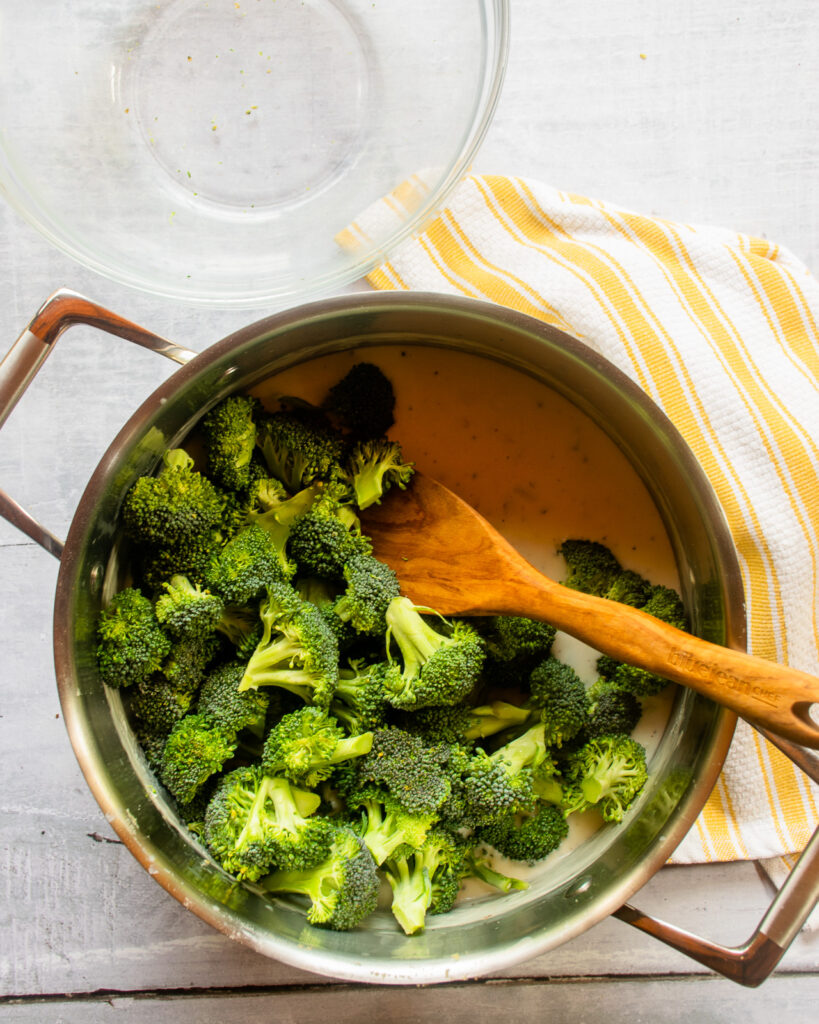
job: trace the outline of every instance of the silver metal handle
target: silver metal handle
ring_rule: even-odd
[[[612,915],[651,935],[729,979],[748,987],[757,987],[771,974],[819,901],[819,828],[817,828],[785,882],[780,889],[751,937],[739,947],[727,947],[707,940],[648,915],[627,903]],[[814,781],[819,782],[819,756],[782,738],[761,730],[760,731]]]
[[[0,428],[2,426],[50,354],[57,340],[67,328],[77,324],[90,325],[149,349],[179,364],[185,364],[196,355],[194,351],[180,347],[100,306],[85,297],[66,289],[60,289],[48,298],[0,362]],[[61,556],[63,543],[4,492],[0,489],[0,515],[57,558]]]

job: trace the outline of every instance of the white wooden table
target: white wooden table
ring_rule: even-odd
[[[158,887],[115,838],[85,785],[61,721],[51,656],[51,611],[58,564],[41,549],[0,522],[0,766],[0,1019],[18,1022],[249,1022],[491,1020],[500,1012],[510,1019],[571,1021],[726,1021],[815,1020],[819,989],[819,937],[800,935],[773,976],[759,991],[744,991],[614,920],[503,977],[439,988],[395,990],[336,984],[262,958],[208,928]],[[777,240],[819,271],[819,18],[814,0],[785,0],[776,6],[751,0],[692,0],[674,5],[641,0],[513,0],[513,44],[505,94],[475,169],[524,175],[668,218],[721,224]],[[58,535],[64,537],[83,486],[120,424],[169,373],[166,363],[90,330],[77,329],[47,365],[2,432],[1,485]],[[44,298],[59,285],[70,287],[185,346],[199,350],[265,312],[203,312],[135,293],[97,277],[54,251],[11,211],[0,205],[0,349],[5,350]],[[642,908],[717,940],[738,944],[751,932],[770,897],[769,886],[752,864],[664,868],[635,900]]]

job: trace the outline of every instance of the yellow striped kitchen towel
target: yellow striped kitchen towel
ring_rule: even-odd
[[[530,313],[585,341],[635,380],[671,418],[703,465],[725,510],[740,557],[747,599],[751,651],[819,675],[819,283],[791,254],[772,243],[719,228],[692,226],[646,216],[520,178],[472,175],[461,182],[446,208],[368,277],[374,288],[445,291],[497,302]],[[819,821],[819,789],[752,728],[740,722],[724,771],[698,821],[673,856],[676,863],[766,859],[772,875],[793,863],[789,855],[802,849]],[[345,243],[383,235],[386,220],[400,216],[402,193],[397,190],[351,225]],[[414,197],[424,190],[420,175],[409,190]]]

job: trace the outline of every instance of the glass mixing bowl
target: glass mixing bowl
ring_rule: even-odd
[[[340,289],[363,276],[437,209],[468,167],[487,128],[500,92],[508,46],[508,0],[73,0],[39,0],[34,4],[4,4],[0,21],[0,57],[6,84],[0,95],[0,191],[21,214],[59,248],[95,271],[150,293],[217,306],[283,305],[297,297]]]

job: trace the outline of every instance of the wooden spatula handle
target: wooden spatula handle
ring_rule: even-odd
[[[819,679],[800,671],[707,642],[670,626],[635,608],[573,590],[544,577],[529,567],[521,567],[516,582],[518,591],[515,603],[531,617],[545,620],[615,659],[640,667],[670,680],[687,686],[733,710],[741,716],[797,743],[819,748],[819,726],[810,718],[810,704],[819,701]]]

